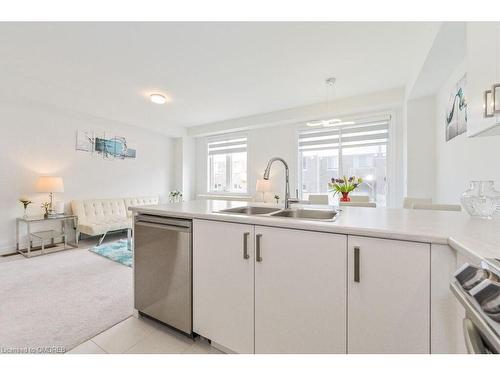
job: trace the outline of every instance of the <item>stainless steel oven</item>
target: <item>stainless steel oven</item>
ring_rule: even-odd
[[[500,353],[500,279],[497,269],[483,262],[480,267],[478,267],[468,264],[463,265],[455,274],[450,287],[455,296],[465,310],[465,317],[463,323],[463,328],[465,344],[469,354],[488,354],[492,353],[496,354]]]

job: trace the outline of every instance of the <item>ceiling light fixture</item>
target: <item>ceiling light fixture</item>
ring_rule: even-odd
[[[167,100],[165,96],[161,94],[155,93],[153,94],[151,94],[150,97],[151,102],[155,103],[156,104],[162,104],[166,103]]]
[[[341,122],[329,123],[323,124],[323,127],[343,126],[346,125],[353,125],[356,123],[353,121],[343,121]]]
[[[341,119],[333,118],[335,119],[325,120],[315,120],[307,123],[306,125],[310,127],[313,127],[324,126],[324,127],[337,125],[338,124],[342,122],[342,120]]]

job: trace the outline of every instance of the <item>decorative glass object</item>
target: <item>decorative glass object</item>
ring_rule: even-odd
[[[470,184],[469,189],[462,194],[461,202],[464,207],[471,216],[490,219],[498,212],[500,205],[500,193],[494,189],[494,181],[471,181]]]

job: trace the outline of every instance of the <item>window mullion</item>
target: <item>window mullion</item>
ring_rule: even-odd
[[[232,154],[227,154],[226,157],[226,191],[231,192],[232,190],[232,182],[231,184],[232,177],[231,179],[232,173]]]
[[[339,136],[338,147],[338,151],[339,169],[338,167],[339,173],[339,177],[344,175],[343,167],[342,146],[342,130],[343,129],[339,128]]]

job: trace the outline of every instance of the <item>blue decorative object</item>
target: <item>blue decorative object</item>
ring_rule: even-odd
[[[107,137],[104,131],[97,136],[95,131],[89,130],[84,131],[78,130],[76,140],[76,150],[88,152],[92,154],[98,155],[105,159],[113,160],[114,159],[132,159],[136,158],[136,149],[130,148],[125,137],[119,136]]]
[[[131,250],[126,239],[122,239],[120,240],[100,245],[89,249],[90,251],[114,261],[122,264],[129,267],[132,267],[132,257],[133,255]]]

